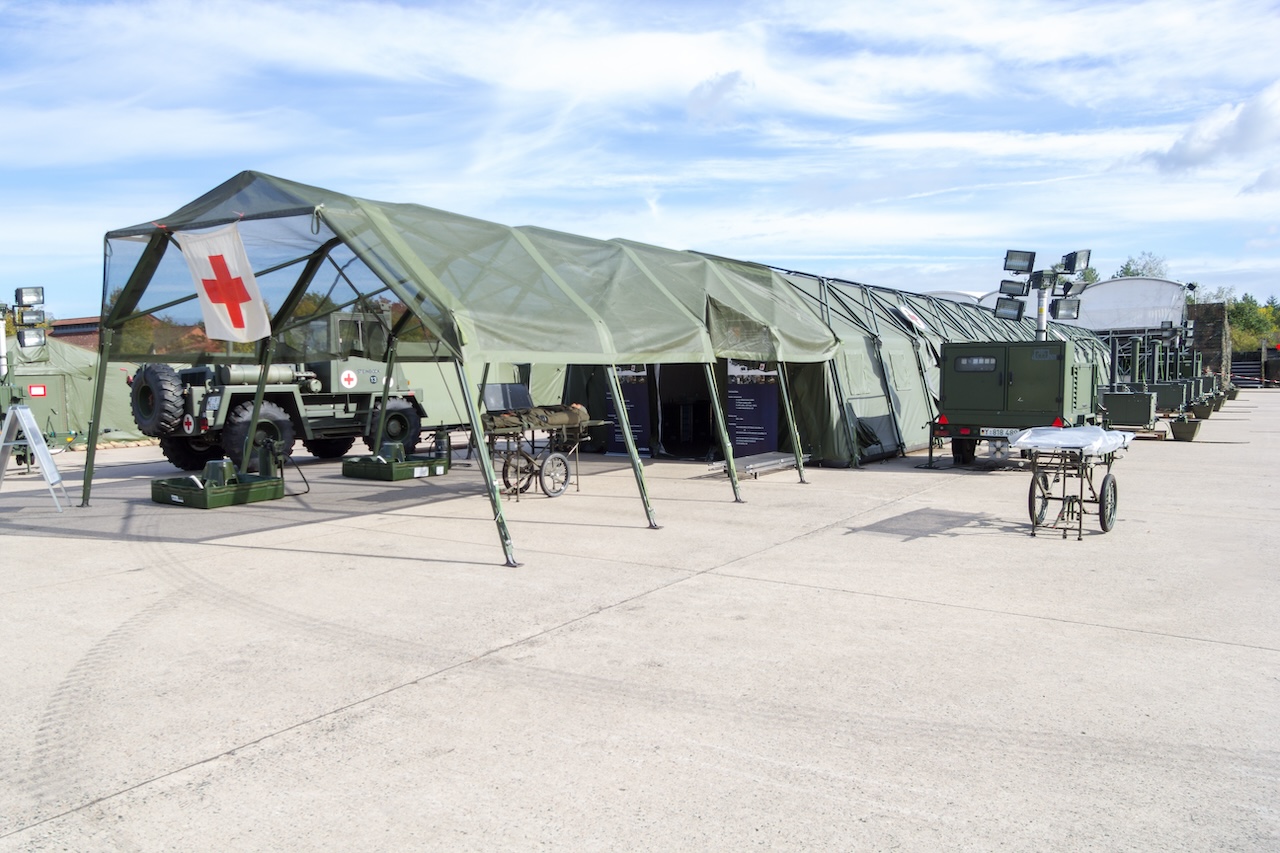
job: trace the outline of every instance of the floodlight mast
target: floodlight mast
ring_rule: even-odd
[[[6,324],[6,319],[8,312],[8,306],[0,303],[0,382],[5,381],[8,375],[7,345]]]
[[[1029,275],[1028,286],[1037,291],[1036,332],[1036,341],[1044,341],[1048,340],[1047,329],[1049,314],[1049,295],[1058,281],[1059,272],[1053,269],[1033,271],[1035,256],[1034,252],[1010,250],[1005,255],[1004,270],[1019,275]],[[1078,250],[1062,257],[1061,267],[1067,273],[1082,272],[1088,265],[1091,254],[1090,250]],[[1005,292],[1005,286],[1014,282],[1002,282],[1001,290]]]
[[[1032,273],[1032,286],[1037,290],[1036,341],[1047,341],[1047,331],[1049,296],[1056,278],[1051,271],[1047,271],[1047,275],[1043,272]]]

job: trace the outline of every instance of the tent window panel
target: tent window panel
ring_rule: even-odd
[[[900,391],[910,391],[916,384],[912,381],[917,375],[915,360],[905,353],[892,351],[889,354],[889,362],[892,375],[892,380],[894,388]]]

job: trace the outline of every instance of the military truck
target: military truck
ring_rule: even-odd
[[[996,456],[1007,454],[1007,438],[1023,429],[1040,426],[1077,426],[1097,421],[1100,365],[1077,359],[1074,345],[1057,339],[1044,341],[943,343],[941,358],[941,380],[939,414],[931,429],[935,438],[950,437],[953,460],[960,465],[973,463],[979,441],[990,441]]]
[[[287,331],[277,339],[278,352],[297,361],[267,365],[264,394],[253,444],[278,441],[288,456],[299,436],[307,450],[321,459],[345,456],[359,437],[374,450],[384,383],[389,383],[383,441],[399,441],[410,454],[417,448],[424,410],[398,369],[388,378],[386,360],[388,317],[372,313],[333,313]],[[194,471],[225,455],[238,463],[249,431],[255,396],[263,368],[256,364],[214,362],[179,368],[165,363],[145,363],[130,377],[132,414],[140,432],[158,438],[164,456],[179,469]]]

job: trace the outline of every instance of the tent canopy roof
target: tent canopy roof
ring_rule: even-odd
[[[147,315],[191,332],[163,349],[170,354],[199,350],[199,310],[189,273],[171,233],[215,228],[237,221],[277,333],[343,307],[389,314],[398,325],[401,358],[596,364],[647,362],[708,362],[721,357],[774,361],[815,362],[829,360],[838,343],[830,329],[802,306],[783,280],[766,268],[618,240],[599,240],[533,227],[511,227],[417,205],[370,201],[254,172],[244,172],[162,219],[109,232],[104,298],[106,327],[123,328]],[[113,352],[116,357],[140,356],[145,334],[122,334]],[[160,352],[153,333],[150,354]]]

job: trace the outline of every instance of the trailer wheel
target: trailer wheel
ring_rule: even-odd
[[[202,437],[192,438],[168,436],[159,438],[159,445],[164,456],[174,466],[187,471],[203,470],[207,462],[223,458],[224,454],[222,447]]]
[[[269,401],[262,402],[252,444],[255,449],[270,441],[280,441],[284,446],[284,456],[292,455],[295,436],[294,428],[287,413],[279,406]],[[241,460],[253,410],[253,401],[245,401],[233,409],[228,415],[221,436],[222,448],[238,467]],[[257,471],[258,463],[256,454],[251,451],[248,472]]]
[[[1118,493],[1116,480],[1113,474],[1107,473],[1102,480],[1099,492],[1099,520],[1101,529],[1104,533],[1110,531],[1115,525]]]
[[[303,440],[303,446],[314,456],[321,459],[333,459],[342,457],[350,450],[354,443],[354,437],[338,437],[336,438],[316,438]]]
[[[1043,524],[1047,514],[1049,499],[1050,482],[1047,473],[1041,472],[1034,475],[1031,482],[1028,497],[1028,506],[1029,514],[1033,527]]]
[[[541,463],[539,475],[539,486],[548,497],[556,497],[564,494],[568,487],[570,479],[570,467],[568,458],[565,454],[558,452],[553,452]]]
[[[176,370],[166,363],[148,363],[140,366],[136,372],[131,383],[131,408],[134,419],[141,432],[147,436],[158,437],[171,434],[181,421],[183,413],[182,384]]]
[[[953,458],[956,464],[965,465],[972,464],[976,457],[977,439],[969,438],[953,438],[951,441],[951,447]]]
[[[406,400],[390,398],[387,402],[387,410],[383,442],[400,442],[407,456],[416,451],[419,442],[421,430],[421,420],[414,406]],[[370,428],[371,434],[364,436],[364,442],[374,454],[381,449],[374,446],[378,421],[380,417],[380,405],[374,405],[372,412]]]

